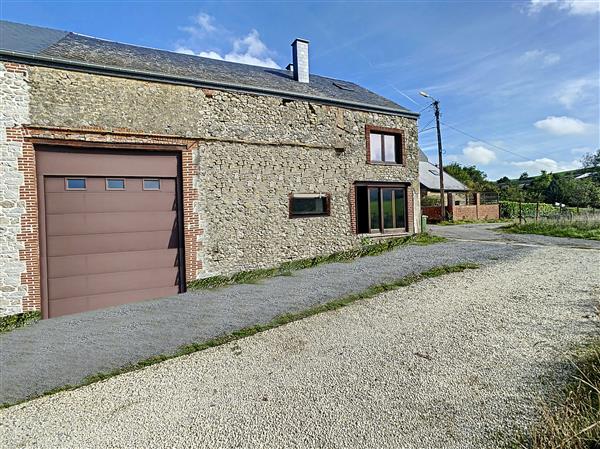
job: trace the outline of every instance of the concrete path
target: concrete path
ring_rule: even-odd
[[[593,307],[598,300],[599,267],[595,263],[597,251],[550,247],[518,249],[514,257],[470,270],[420,282],[329,313],[324,313],[244,339],[119,376],[78,389],[35,400],[0,411],[0,447],[13,448],[284,448],[496,449],[537,419],[539,398],[556,391],[575,373],[565,352],[597,333],[599,323]],[[459,251],[455,245],[401,249],[388,260],[409,266],[439,254]]]
[[[258,284],[238,285],[216,290],[182,294],[175,297],[138,303],[42,321],[30,326],[0,335],[0,403],[14,403],[62,386],[79,384],[88,376],[122,367],[156,355],[173,353],[182,345],[204,341],[245,327],[268,322],[278,315],[301,310],[317,304],[325,303],[348,294],[361,291],[372,285],[387,282],[440,265],[468,262],[487,264],[498,260],[511,258],[532,248],[465,242],[449,242],[430,246],[406,246],[375,257],[366,257],[350,263],[322,265],[314,268],[295,272],[293,276],[285,276],[268,279]]]
[[[430,230],[432,234],[456,240],[476,242],[493,242],[518,245],[539,246],[553,246],[588,249],[596,249],[600,250],[600,241],[557,237],[528,234],[515,234],[499,232],[499,228],[506,225],[505,223],[493,223],[487,224],[449,225],[444,226],[436,225],[430,225]]]

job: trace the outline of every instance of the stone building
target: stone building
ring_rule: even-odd
[[[308,41],[297,40],[292,44],[295,69],[281,70],[238,64],[106,41],[73,33],[1,21],[0,64],[1,122],[0,237],[0,315],[41,309],[44,318],[183,292],[189,280],[275,266],[283,262],[326,254],[359,246],[365,237],[376,238],[417,233],[420,222],[417,132],[417,114],[354,83],[309,74]]]

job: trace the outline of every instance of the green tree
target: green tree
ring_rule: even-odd
[[[533,202],[544,202],[546,199],[546,192],[554,176],[542,170],[540,175],[534,178],[531,183],[525,188],[525,192],[527,200]]]
[[[546,191],[546,198],[547,202],[551,203],[555,203],[568,204],[569,200],[569,180],[563,176],[555,174],[552,179]]]
[[[498,191],[498,186],[494,183],[489,181],[485,172],[479,169],[474,165],[468,166],[464,166],[458,163],[454,162],[443,167],[445,172],[452,176],[471,189],[479,191]]]
[[[519,180],[524,180],[528,178],[529,178],[529,174],[526,172],[524,172],[520,175]]]
[[[582,157],[581,161],[582,165],[586,168],[595,168],[600,167],[600,149],[599,149],[595,151],[597,152],[591,152],[587,153]]]

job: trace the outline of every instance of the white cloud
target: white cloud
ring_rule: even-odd
[[[195,53],[189,49],[184,47],[179,47],[178,52],[188,54],[196,54],[197,56],[220,60],[258,66],[276,68],[281,68],[270,56],[272,53],[260,38],[258,31],[252,29],[249,34],[243,38],[234,40],[232,51],[223,55],[215,51],[202,51]]]
[[[593,151],[591,147],[578,147],[576,148],[571,149],[571,154],[576,155],[582,155]]]
[[[472,164],[477,164],[486,165],[495,160],[496,160],[496,156],[495,152],[487,148],[480,143],[476,142],[470,141],[467,145],[462,151],[466,161]]]
[[[589,95],[597,92],[597,80],[595,83],[592,79],[577,79],[566,82],[559,90],[555,97],[559,102],[569,109],[573,107],[575,103],[585,98]]]
[[[191,49],[184,47],[177,47],[175,50],[175,52],[183,54],[191,55],[195,55],[195,54]]]
[[[512,162],[511,165],[518,167],[527,171],[531,174],[536,174],[542,170],[554,173],[562,171],[571,170],[582,167],[581,166],[580,162],[576,160],[569,162],[561,162],[548,158],[540,158],[540,159],[518,162]]]
[[[208,33],[211,33],[217,30],[216,26],[214,24],[214,17],[211,16],[205,13],[199,13],[194,19],[195,23],[200,26],[202,30]]]
[[[214,51],[210,51],[206,52],[207,51],[200,51],[197,56],[209,58],[213,59],[224,60],[224,58],[218,53]]]
[[[273,59],[274,54],[260,38],[258,31],[253,29],[244,37],[232,38],[231,33],[223,27],[218,25],[213,17],[202,12],[193,18],[194,25],[179,28],[188,34],[187,38],[180,42],[175,51],[179,53],[251,65],[275,68],[281,68]],[[207,46],[207,41],[218,41],[220,45],[225,41],[231,42],[232,48],[230,52],[222,52],[218,49],[202,50],[201,48]]]
[[[549,7],[566,12],[571,15],[591,15],[600,12],[600,2],[597,0],[530,0],[528,10],[530,14],[534,14],[538,13],[544,8]]]
[[[589,125],[578,119],[564,116],[559,117],[553,116],[548,116],[546,119],[540,120],[534,123],[534,127],[556,135],[560,135],[581,134],[586,132]]]
[[[559,54],[547,52],[544,50],[540,50],[536,49],[527,51],[518,58],[521,63],[540,63],[544,66],[550,66],[555,64],[559,62],[561,58]]]

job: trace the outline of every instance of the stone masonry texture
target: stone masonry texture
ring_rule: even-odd
[[[23,312],[23,302],[27,297],[27,286],[22,281],[22,276],[26,271],[26,263],[21,260],[20,253],[25,243],[17,239],[22,230],[22,217],[25,212],[25,201],[21,198],[20,190],[24,183],[24,174],[19,168],[19,160],[23,154],[23,142],[21,136],[21,126],[29,121],[29,89],[26,70],[24,66],[0,63],[0,206],[0,316]]]
[[[416,119],[346,109],[301,101],[291,101],[280,98],[196,88],[31,66],[15,82],[5,74],[1,84],[2,93],[10,96],[17,117],[7,122],[3,107],[3,128],[24,125],[32,129],[60,129],[70,137],[91,129],[110,142],[112,133],[131,136],[131,142],[142,135],[180,138],[195,143],[190,149],[191,163],[195,168],[184,173],[184,196],[193,199],[184,221],[194,221],[196,244],[194,248],[197,265],[196,276],[201,277],[275,266],[283,262],[352,248],[360,244],[362,236],[355,233],[354,182],[367,181],[409,182],[409,232],[419,230],[419,203],[417,124]],[[18,258],[19,208],[18,185],[24,179],[15,162],[20,150],[13,144],[13,154],[3,148],[3,168],[11,160],[8,169],[16,185],[5,190],[12,193],[14,208],[2,209],[2,220],[15,216],[6,236],[3,225],[2,255],[12,247],[10,267],[16,274],[9,279],[2,279],[2,289],[9,288],[11,282],[24,294],[23,286],[17,284],[24,264]],[[367,163],[365,129],[367,125],[398,129],[402,133],[407,156],[405,166],[376,165]],[[331,195],[331,216],[289,219],[288,197],[292,193],[326,193]],[[16,304],[22,299],[12,292]],[[23,98],[23,105],[12,97]]]

